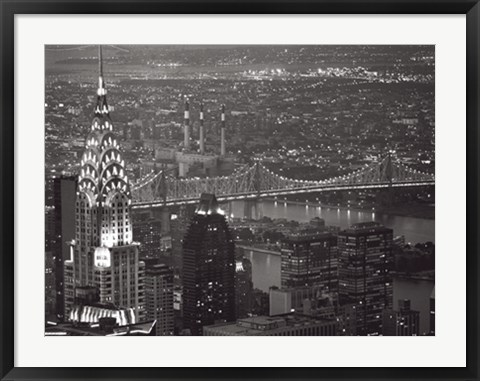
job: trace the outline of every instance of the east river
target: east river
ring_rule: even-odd
[[[272,218],[284,218],[301,222],[307,222],[316,216],[324,219],[327,226],[338,226],[341,228],[346,228],[355,223],[359,222],[376,221],[394,230],[394,236],[404,235],[406,241],[413,244],[421,242],[435,241],[435,220],[383,214],[368,211],[350,210],[343,208],[319,207],[300,204],[269,201],[263,201],[259,207],[262,211],[264,216]],[[232,211],[235,217],[243,217],[244,209],[244,204],[241,200],[233,203]]]
[[[284,218],[301,222],[306,222],[317,216],[324,219],[327,226],[337,226],[345,228],[354,223],[374,220],[392,229],[395,236],[403,235],[408,243],[412,244],[429,241],[435,242],[435,220],[391,215],[337,208],[305,206],[306,205],[269,201],[262,201],[262,215],[272,218]],[[421,332],[428,331],[428,300],[433,288],[433,281],[416,281],[408,279],[394,279],[394,302],[396,307],[397,300],[406,298],[411,299],[412,309],[420,310],[421,316],[420,328]],[[271,286],[280,286],[281,256],[252,251],[247,251],[247,257],[252,261],[252,279],[255,287],[267,292]],[[232,206],[232,211],[235,217],[243,216],[244,210],[244,202],[235,202]]]

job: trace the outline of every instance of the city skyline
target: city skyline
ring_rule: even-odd
[[[46,334],[85,335],[416,335],[435,334],[431,308],[434,298],[434,152],[434,46],[99,46],[95,57],[90,46],[46,46],[46,221]],[[97,90],[89,82],[93,58],[97,63]],[[426,284],[413,292],[406,284],[420,280]],[[395,328],[406,323],[414,325],[412,329]]]

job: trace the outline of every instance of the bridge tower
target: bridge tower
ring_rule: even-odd
[[[393,167],[392,152],[393,151],[389,150],[386,157],[380,164],[380,180],[381,182],[385,181],[388,182],[388,190],[380,190],[378,198],[381,204],[390,205],[393,203],[394,198],[394,194],[392,185],[393,181]]]
[[[262,201],[258,198],[254,198],[254,199],[245,200],[244,203],[244,214],[245,218],[252,219],[259,219],[263,217],[263,205]]]
[[[250,219],[254,218],[255,219],[259,219],[263,217],[263,204],[260,199],[261,187],[262,182],[261,177],[262,177],[261,170],[260,162],[256,162],[255,166],[254,177],[254,182],[253,182],[256,195],[254,198],[245,200],[244,207],[244,216]]]
[[[165,165],[163,167],[160,179],[159,190],[159,194],[162,198],[163,204],[160,211],[161,219],[161,235],[164,236],[170,234],[171,229],[170,224],[170,212],[169,208],[166,204],[168,188],[167,187],[165,172]]]
[[[386,166],[385,171],[386,179],[388,180],[389,184],[389,189],[393,188],[392,187],[393,177],[393,171],[392,156],[392,152],[390,149],[388,152],[388,155],[386,159]]]

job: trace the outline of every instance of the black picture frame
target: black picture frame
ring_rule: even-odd
[[[478,222],[479,148],[480,144],[478,130],[479,126],[480,88],[479,84],[480,32],[480,5],[478,0],[397,0],[393,1],[379,0],[280,0],[274,1],[196,0],[116,0],[80,0],[76,1],[46,0],[31,1],[15,0],[0,0],[0,39],[1,43],[0,80],[1,149],[0,154],[0,233],[0,310],[0,376],[1,380],[38,379],[137,379],[355,379],[361,380],[402,379],[472,380],[479,379],[479,331],[478,327],[479,307],[479,286],[478,237],[480,232]],[[467,334],[467,366],[463,368],[341,368],[322,367],[296,368],[222,368],[220,363],[218,368],[25,368],[14,367],[14,219],[14,148],[14,17],[18,14],[178,14],[182,13],[195,14],[428,14],[466,14],[467,130]]]

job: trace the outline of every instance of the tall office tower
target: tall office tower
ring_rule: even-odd
[[[235,314],[237,319],[247,317],[252,312],[253,306],[253,293],[252,270],[252,265],[250,260],[246,258],[236,259],[235,278],[235,298],[236,312]]]
[[[183,307],[184,329],[189,329],[192,335],[202,335],[202,327],[219,322],[235,321],[235,293],[234,289],[235,275],[235,254],[234,241],[226,220],[213,194],[202,194],[198,206],[187,231],[183,244]]]
[[[172,219],[170,223],[171,235],[172,255],[175,267],[179,269],[179,279],[181,276],[183,264],[183,244],[185,237],[185,235],[191,220],[195,213],[196,207],[193,205],[181,205],[177,211],[173,215]]]
[[[161,220],[152,217],[134,221],[133,232],[134,235],[137,240],[142,243],[141,247],[139,249],[139,254],[141,259],[150,259],[159,258],[162,251]]]
[[[292,288],[303,287],[322,286],[325,291],[331,293],[336,293],[338,289],[337,237],[328,232],[323,232],[318,234],[303,236],[293,236],[288,238],[282,242],[281,253],[281,282],[282,288]]]
[[[56,302],[56,316],[59,321],[63,321],[64,317],[64,261],[69,258],[69,247],[68,243],[75,238],[75,219],[71,217],[75,216],[75,206],[77,179],[75,176],[66,175],[54,178],[53,183],[54,224],[54,236],[53,253],[55,265],[55,280]]]
[[[419,318],[420,312],[410,309],[410,300],[406,299],[400,299],[398,302],[398,310],[392,310],[388,309],[383,311],[382,332],[384,336],[419,336],[420,326]]]
[[[104,83],[100,47],[99,56],[99,83],[94,117],[91,126],[91,130],[86,140],[86,148],[81,160],[81,170],[78,180],[75,205],[75,219],[76,235],[70,246],[70,260],[65,261],[65,317],[74,305],[75,288],[89,286],[97,287],[99,291],[99,301],[103,304],[112,304],[119,308],[133,308],[136,322],[144,319],[144,263],[139,260],[139,243],[133,243],[131,217],[131,192],[119,146],[115,137],[109,111]]]
[[[173,269],[164,264],[157,264],[150,266],[146,266],[145,279],[146,316],[148,321],[156,320],[156,336],[168,336],[173,335],[174,329],[173,286]]]
[[[355,304],[357,309],[357,334],[362,335],[375,335],[381,333],[382,313],[383,309],[390,309],[392,305],[392,279],[390,272],[393,263],[392,252],[392,241],[393,231],[375,222],[353,224],[349,229],[340,232],[338,236],[338,243],[339,257],[338,261],[339,275],[339,299],[341,304]]]

